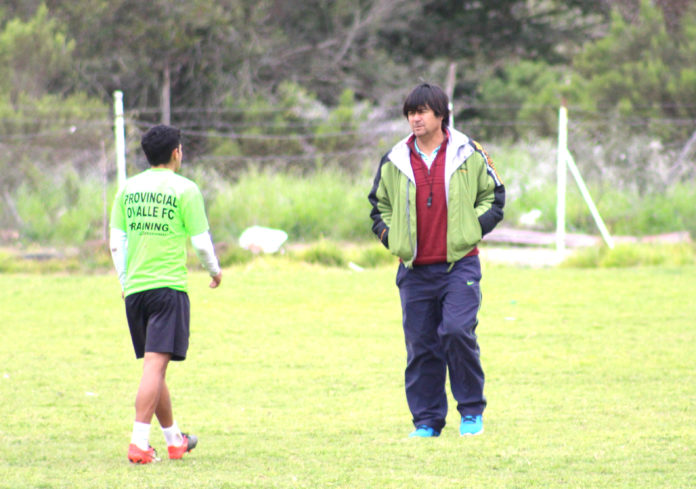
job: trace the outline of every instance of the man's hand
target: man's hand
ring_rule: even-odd
[[[222,269],[220,272],[212,277],[212,281],[209,285],[210,288],[216,288],[220,285],[222,277]]]

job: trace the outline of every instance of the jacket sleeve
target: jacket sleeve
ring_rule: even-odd
[[[475,205],[483,236],[487,234],[494,229],[497,224],[503,219],[503,210],[505,203],[505,187],[496,170],[493,162],[481,145],[474,141],[473,143],[477,153],[479,153],[483,159],[483,163],[479,176],[479,186]]]
[[[386,248],[388,248],[388,238],[390,222],[391,222],[392,208],[383,178],[382,172],[388,159],[388,153],[383,156],[377,170],[372,187],[368,196],[371,207],[370,216],[373,222],[372,227],[372,231]]]

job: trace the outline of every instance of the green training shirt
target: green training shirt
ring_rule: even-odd
[[[110,227],[125,231],[127,235],[127,256],[124,292],[128,295],[141,291],[166,287],[187,292],[187,238],[206,232],[209,228],[201,192],[194,182],[168,169],[151,168],[127,180],[123,188],[117,193],[111,213]]]

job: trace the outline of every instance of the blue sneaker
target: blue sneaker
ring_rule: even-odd
[[[477,435],[483,432],[483,423],[481,415],[466,415],[462,417],[460,425],[460,435],[463,436]]]
[[[440,432],[429,426],[425,425],[418,425],[414,431],[409,434],[409,437],[438,437],[440,434]]]

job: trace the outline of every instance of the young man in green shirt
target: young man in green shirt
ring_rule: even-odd
[[[127,180],[116,196],[111,214],[110,249],[125,301],[126,313],[136,358],[144,358],[143,371],[135,402],[135,421],[127,458],[133,463],[149,463],[159,460],[154,449],[149,444],[150,425],[153,414],[157,417],[167,443],[169,459],[178,459],[197,445],[197,438],[180,431],[174,419],[169,391],[165,379],[168,362],[185,360],[188,347],[190,311],[186,263],[187,258],[186,241],[190,237],[192,245],[203,265],[212,277],[210,287],[215,288],[220,284],[222,275],[209,232],[202,195],[197,184],[175,173],[180,169],[183,156],[180,131],[172,126],[157,125],[142,136],[141,145],[151,168]]]

